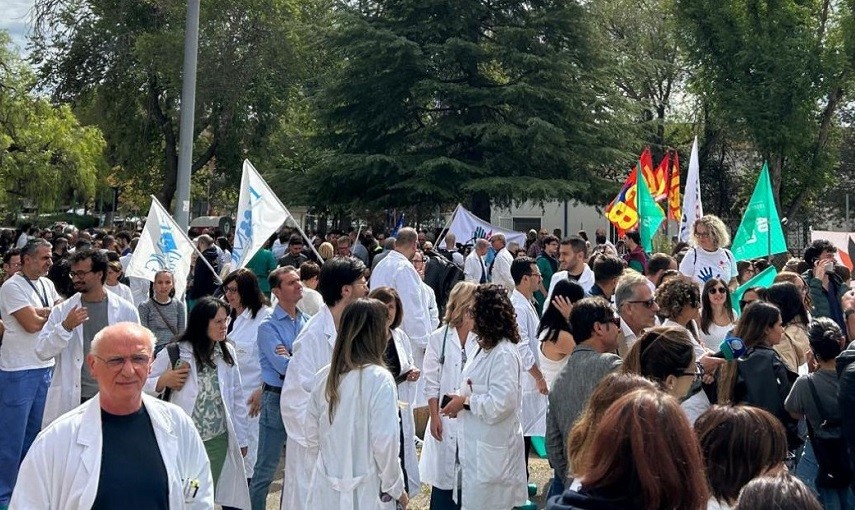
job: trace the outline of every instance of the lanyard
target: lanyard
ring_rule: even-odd
[[[36,293],[44,308],[49,308],[50,304],[48,301],[46,290],[43,282],[39,279],[40,286],[42,290],[41,294],[30,279],[23,274],[21,274],[22,277]]]

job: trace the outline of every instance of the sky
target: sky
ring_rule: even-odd
[[[26,40],[26,36],[29,31],[29,14],[34,4],[34,0],[2,0],[3,8],[0,8],[0,30],[8,31],[21,56],[25,54]]]

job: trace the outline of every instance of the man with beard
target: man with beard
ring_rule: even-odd
[[[53,308],[47,321],[40,333],[35,349],[36,355],[43,360],[55,359],[55,368],[45,407],[43,422],[45,426],[61,415],[93,397],[98,393],[98,386],[83,359],[90,353],[90,346],[96,334],[107,326],[123,322],[140,323],[137,309],[133,304],[106,290],[107,258],[103,252],[89,249],[76,251],[70,258],[70,276],[73,282],[75,294],[59,305]]]
[[[586,262],[587,256],[587,243],[580,237],[574,236],[561,240],[558,251],[560,271],[554,274],[550,280],[549,293],[545,302],[550,302],[552,292],[557,282],[563,279],[571,280],[577,282],[588,294],[595,281],[595,277],[593,272]]]

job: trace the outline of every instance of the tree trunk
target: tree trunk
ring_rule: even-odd
[[[491,211],[490,204],[491,206],[490,198],[484,193],[478,192],[473,194],[471,201],[470,208],[471,212],[486,222],[491,223]]]

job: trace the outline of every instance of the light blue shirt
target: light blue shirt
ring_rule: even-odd
[[[294,341],[310,317],[297,309],[297,316],[293,318],[279,306],[276,306],[271,314],[263,320],[258,329],[257,340],[259,351],[259,358],[263,382],[271,386],[282,387],[290,356],[283,356],[275,353],[276,346],[282,345],[291,353]]]

